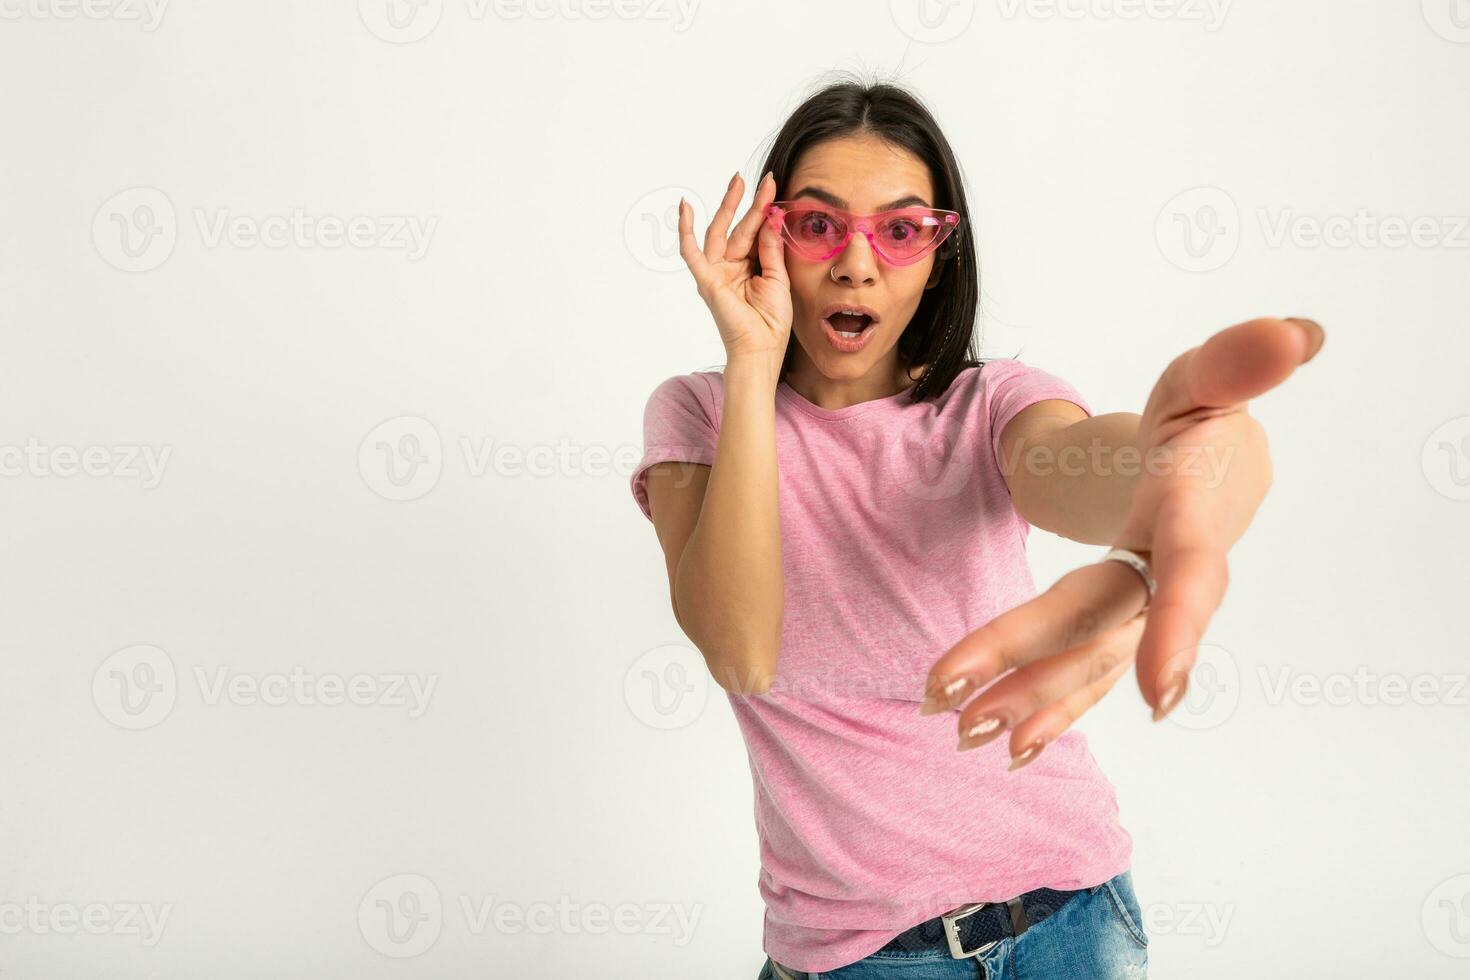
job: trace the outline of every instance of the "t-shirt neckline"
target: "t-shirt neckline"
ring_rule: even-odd
[[[783,379],[778,383],[777,392],[800,411],[817,418],[827,420],[841,420],[865,413],[882,405],[895,403],[909,396],[917,382],[892,395],[868,400],[837,409],[828,409],[813,403],[798,392]]]

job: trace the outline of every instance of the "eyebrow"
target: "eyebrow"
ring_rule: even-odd
[[[793,195],[792,200],[805,196],[814,197],[834,207],[846,210],[848,206],[843,199],[823,189],[808,185]],[[912,206],[930,207],[927,201],[919,195],[909,194],[879,208],[879,212]]]

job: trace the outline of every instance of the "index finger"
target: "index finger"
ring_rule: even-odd
[[[1080,645],[1123,624],[1140,612],[1147,599],[1146,587],[1136,571],[1114,560],[1095,562],[1070,571],[1039,596],[998,616],[958,642],[933,665],[927,679],[922,715],[953,708],[1002,673]]]
[[[728,259],[737,260],[747,258],[757,235],[766,218],[765,209],[775,199],[776,189],[773,175],[768,172],[758,184],[750,209],[742,218],[729,238],[726,255]]]

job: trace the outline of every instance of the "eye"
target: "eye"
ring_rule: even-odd
[[[802,233],[816,237],[824,237],[832,232],[833,226],[828,214],[818,211],[809,211],[801,215],[798,227]]]
[[[915,221],[908,219],[897,219],[889,224],[887,230],[890,237],[899,242],[906,241],[920,234],[920,225]]]

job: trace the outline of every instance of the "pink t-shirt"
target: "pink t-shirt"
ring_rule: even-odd
[[[955,712],[919,716],[926,674],[940,654],[991,619],[1037,595],[1024,549],[1029,526],[1015,511],[998,463],[1000,432],[1018,412],[1041,399],[1066,399],[1093,413],[1077,391],[1061,379],[1013,359],[993,359],[961,371],[945,394],[910,405],[907,392],[834,410],[818,407],[782,381],[776,390],[775,419],[785,604],[777,677],[763,696],[728,695],[748,749],[761,860],[758,887],[765,903],[763,950],[777,962],[802,971],[828,971],[862,959],[908,928],[969,901],[1002,901],[1038,887],[1073,889],[1097,885],[1130,867],[1132,838],[1120,825],[1114,793],[1077,730],[1068,731],[1025,768],[1009,773],[1008,737],[959,754]],[[645,453],[630,480],[634,498],[648,518],[646,467],[667,459],[712,464],[721,417],[723,374],[702,371],[668,378],[653,391],[644,414]]]

